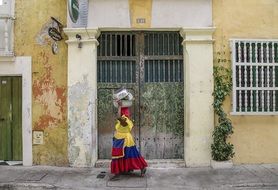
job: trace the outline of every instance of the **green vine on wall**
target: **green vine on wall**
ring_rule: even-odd
[[[213,136],[213,143],[211,146],[212,156],[213,160],[220,161],[225,161],[231,159],[234,155],[234,148],[232,144],[226,141],[233,132],[233,128],[231,120],[227,116],[223,108],[223,103],[227,94],[228,96],[232,89],[232,80],[231,69],[226,68],[223,66],[215,66],[213,71],[214,79],[214,93],[213,91],[214,101],[213,105],[215,113],[218,117],[218,121],[217,125],[214,129]]]

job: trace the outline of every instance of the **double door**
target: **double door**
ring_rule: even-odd
[[[111,158],[111,146],[115,122],[117,115],[117,109],[113,106],[112,99],[112,95],[114,91],[122,87],[126,88],[132,93],[135,98],[133,105],[130,109],[132,119],[134,122],[133,134],[138,148],[143,156],[147,159],[179,159],[184,157],[184,106],[183,69],[183,61],[182,48],[181,44],[182,40],[178,32],[104,32],[99,37],[97,74],[98,84],[98,159],[107,159]]]

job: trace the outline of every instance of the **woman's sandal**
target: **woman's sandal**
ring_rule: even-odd
[[[144,169],[141,169],[141,177],[144,177],[146,172],[146,168],[142,168]]]
[[[129,170],[126,172],[120,173],[123,175],[128,175],[132,174],[133,170]]]

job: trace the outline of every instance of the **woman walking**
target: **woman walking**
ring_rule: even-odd
[[[131,133],[133,127],[133,123],[130,118],[130,114],[129,109],[128,107],[123,107],[119,106],[122,104],[119,104],[118,109],[119,109],[118,114],[118,118],[116,122],[114,135],[113,140],[112,152],[111,171],[112,174],[115,174],[114,178],[120,174],[123,173],[128,173],[134,170],[141,170],[141,176],[145,176],[144,175],[146,171],[147,164],[145,160],[138,151],[134,141],[134,139]]]

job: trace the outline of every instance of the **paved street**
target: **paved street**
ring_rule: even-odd
[[[233,189],[278,189],[278,165],[243,165],[239,166],[235,166],[231,169],[212,169],[208,167],[198,168],[173,168],[169,169],[161,168],[149,168],[145,177],[143,178],[139,177],[139,173],[135,172],[130,175],[122,175],[118,181],[110,181],[111,176],[108,168],[80,168],[60,167],[38,166],[29,167],[17,166],[0,166],[0,189],[10,189],[23,190],[30,189],[34,190],[49,189],[67,189],[78,190],[101,189],[172,189],[170,190],[179,189],[193,190],[198,189],[222,189],[226,190]]]

